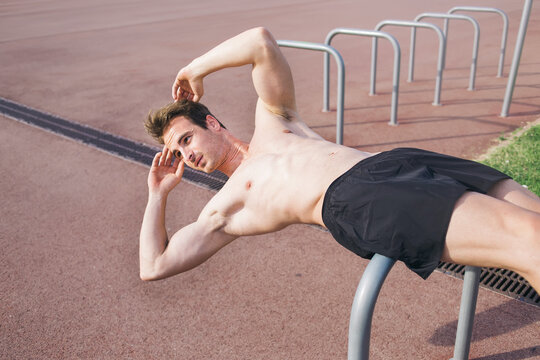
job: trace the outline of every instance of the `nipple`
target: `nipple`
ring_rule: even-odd
[[[246,188],[246,190],[250,190],[251,186],[252,186],[252,182],[251,181],[247,181],[245,186]]]
[[[292,133],[292,131],[287,129],[283,130],[283,133]]]

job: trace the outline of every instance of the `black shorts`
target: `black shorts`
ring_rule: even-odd
[[[435,270],[441,258],[449,223],[456,201],[468,190],[485,193],[497,182],[511,177],[494,169],[476,162],[417,149],[399,148],[370,157],[358,163],[334,181],[329,187],[325,195],[322,213],[324,223],[333,236],[341,245],[362,257],[369,259],[376,253],[404,262],[410,269],[425,279]]]

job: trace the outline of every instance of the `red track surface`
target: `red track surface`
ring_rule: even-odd
[[[0,154],[2,198],[0,240],[0,359],[346,359],[348,316],[357,283],[367,262],[341,248],[328,234],[307,226],[293,226],[279,233],[238,240],[200,267],[187,273],[156,283],[142,283],[138,277],[138,233],[146,198],[146,168],[0,116]],[[215,1],[187,3],[176,1],[63,1],[20,1],[0,4],[0,96],[138,141],[151,142],[141,126],[147,111],[170,101],[170,84],[181,66],[224,39],[253,26],[266,25],[278,39],[321,42],[334,27],[372,28],[383,19],[410,20],[423,11],[444,11],[465,3],[453,0],[375,1]],[[436,61],[437,38],[432,34],[418,31],[416,82],[406,83],[409,32],[399,28],[384,28],[399,39],[403,53],[398,127],[388,127],[392,58],[390,46],[380,41],[378,96],[368,97],[370,40],[343,36],[332,43],[344,56],[347,69],[345,124],[345,144],[376,152],[398,146],[414,146],[472,158],[484,152],[499,135],[540,117],[540,7],[533,7],[510,117],[499,118],[507,78],[496,78],[501,19],[495,14],[473,14],[482,28],[476,92],[467,91],[472,42],[470,24],[451,23],[441,107],[432,106]],[[437,272],[424,282],[399,263],[388,276],[375,311],[372,334],[372,359],[447,359],[451,358],[462,282]],[[540,358],[540,309],[481,288],[470,359],[495,360]],[[248,140],[252,131],[255,97],[246,68],[227,70],[207,78],[205,102],[241,138]],[[299,109],[305,120],[329,140],[335,138],[335,112],[322,113],[322,55],[286,48],[296,82]],[[170,197],[167,227],[172,231],[193,220],[213,193],[185,183]],[[466,5],[498,7],[509,14],[510,26],[505,71],[507,76],[523,6],[522,1],[474,0]]]

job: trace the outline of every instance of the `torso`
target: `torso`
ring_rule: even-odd
[[[218,194],[208,203],[201,215],[213,217],[212,222],[220,224],[220,228],[228,234],[239,236],[260,234],[279,230],[293,223],[306,223],[324,226],[322,219],[322,205],[327,188],[338,177],[360,161],[373,155],[323,140],[310,130],[302,123],[286,120],[274,114],[263,114],[263,116],[274,116],[279,119],[264,122],[272,125],[266,126],[258,124],[250,145],[248,158],[241,164]]]

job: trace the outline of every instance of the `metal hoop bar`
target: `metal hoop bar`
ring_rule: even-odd
[[[386,38],[390,41],[394,49],[394,59],[393,82],[391,110],[390,120],[389,125],[397,125],[397,114],[399,87],[401,52],[398,41],[391,35],[387,33],[378,31],[346,28],[337,28],[330,31],[325,40],[325,44],[330,45],[332,40],[336,35],[341,34],[361,36]],[[324,71],[325,105],[325,111],[328,111],[329,95],[329,67],[329,53],[324,53]],[[376,63],[372,61],[371,81],[370,86],[370,95],[375,95],[376,70]]]
[[[415,21],[419,21],[427,17],[434,18],[441,18],[445,19],[445,24],[446,30],[444,34],[447,40],[447,32],[446,32],[448,28],[447,23],[448,20],[452,19],[469,21],[473,26],[475,31],[473,46],[472,58],[468,90],[474,90],[475,84],[476,73],[478,54],[479,43],[480,33],[480,28],[478,22],[473,18],[469,16],[463,15],[457,15],[438,13],[423,13],[418,15],[415,19]],[[415,42],[415,32],[411,31],[411,43]],[[414,56],[411,52],[411,57]],[[410,48],[413,48],[412,44]]]
[[[481,270],[479,267],[466,266],[460,307],[454,352],[454,357],[450,360],[466,360],[469,358],[470,344],[472,336],[472,332],[476,306],[479,287],[479,282]]]
[[[343,123],[344,101],[344,87],[345,69],[343,59],[339,52],[332,47],[324,44],[300,41],[284,40],[278,40],[277,43],[280,47],[286,47],[310,50],[319,51],[332,54],[336,61],[338,68],[337,103],[336,135],[336,144],[343,144]],[[327,98],[325,94],[323,98]]]
[[[365,360],[369,359],[369,353],[371,326],[373,314],[378,295],[383,284],[387,276],[395,262],[395,260],[379,254],[375,254],[368,264],[360,281],[356,291],[352,306],[349,326],[348,349],[348,360]]]
[[[391,25],[416,28],[418,27],[431,29],[435,31],[439,38],[439,51],[436,81],[435,92],[433,105],[440,105],[440,98],[442,83],[442,78],[443,74],[446,48],[446,39],[441,29],[437,26],[432,24],[412,21],[389,20],[385,20],[376,25],[375,30],[378,31],[384,26]],[[376,61],[377,51],[377,38],[373,38],[373,52],[372,50],[373,58],[372,63]],[[409,81],[412,81],[412,76],[414,63],[414,59],[409,64]],[[413,54],[413,49],[411,49],[411,54]]]
[[[458,6],[454,7],[447,12],[451,14],[458,11],[483,12],[488,12],[497,13],[502,16],[503,24],[503,28],[501,42],[501,46],[499,60],[497,77],[503,77],[503,72],[505,57],[506,48],[508,33],[509,22],[507,14],[503,11],[497,8],[487,7]],[[445,26],[444,30],[445,36],[447,33],[448,20],[445,20]]]

